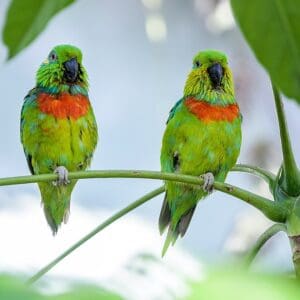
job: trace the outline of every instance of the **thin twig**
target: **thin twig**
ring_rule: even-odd
[[[73,245],[63,253],[39,271],[26,282],[29,284],[31,284],[35,282],[43,276],[57,264],[76,249],[86,242],[98,233],[117,220],[131,211],[153,198],[164,192],[164,186],[161,187],[150,192],[121,210],[106,220],[85,236]]]
[[[248,268],[250,266],[254,259],[257,255],[260,250],[269,239],[279,232],[282,231],[286,232],[286,226],[283,224],[281,224],[277,223],[268,228],[258,239],[255,244],[250,250],[246,256],[243,263],[244,263],[244,266]]]
[[[276,175],[269,171],[263,169],[259,167],[245,164],[237,164],[237,165],[233,167],[231,171],[235,171],[240,172],[249,173],[259,177],[264,180],[270,185],[268,186],[272,186],[275,181],[276,177]]]

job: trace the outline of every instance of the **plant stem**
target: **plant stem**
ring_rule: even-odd
[[[203,180],[198,177],[174,173],[166,173],[155,171],[127,170],[96,170],[94,171],[90,171],[70,172],[68,178],[71,179],[104,178],[141,178],[165,180],[197,185],[199,186],[203,184]],[[236,197],[252,205],[260,210],[271,220],[277,222],[284,222],[286,218],[286,206],[280,204],[245,190],[228,184],[215,181],[214,186],[215,189]],[[52,181],[57,179],[57,175],[53,174],[41,174],[43,175],[38,175],[4,178],[0,179],[0,185],[8,185]]]
[[[245,267],[249,267],[260,250],[269,239],[279,232],[282,231],[286,232],[286,226],[283,224],[281,224],[277,223],[268,228],[258,239],[255,244],[250,250],[246,256],[244,260],[244,263]]]
[[[129,205],[118,212],[106,220],[85,236],[60,255],[50,263],[43,268],[28,280],[27,283],[30,284],[34,283],[50,270],[57,264],[76,249],[86,242],[98,233],[117,220],[131,211],[153,198],[164,192],[165,189],[163,185],[162,187],[156,189],[145,195]]]
[[[300,176],[298,168],[293,153],[289,135],[285,116],[284,111],[283,105],[280,94],[277,89],[274,85],[272,85],[275,102],[280,131],[281,141],[283,156],[283,180],[281,184],[283,189],[288,195],[293,196],[298,196],[300,193]]]
[[[299,280],[300,280],[300,195],[296,200],[295,198],[294,204],[292,208],[287,217],[286,225],[287,227],[287,232],[290,242],[290,244],[292,252],[292,258],[296,275]]]
[[[231,171],[243,172],[252,174],[261,178],[267,182],[271,187],[275,181],[276,177],[276,175],[271,172],[268,171],[256,166],[254,166],[243,164],[238,164],[234,167],[233,167]]]
[[[289,236],[290,244],[292,252],[292,258],[294,266],[295,274],[298,280],[300,280],[300,235],[295,235],[297,236]]]

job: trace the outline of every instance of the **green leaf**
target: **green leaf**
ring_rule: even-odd
[[[53,16],[66,7],[74,2],[74,0],[12,0],[7,12],[5,24],[3,30],[3,40],[9,51],[8,59],[12,58],[31,43],[44,29]]]
[[[260,63],[266,68],[272,80],[275,84],[287,97],[296,99],[300,104],[300,1],[294,0],[231,0],[232,9],[238,24]]]

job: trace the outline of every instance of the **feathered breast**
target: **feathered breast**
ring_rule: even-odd
[[[237,104],[231,104],[224,106],[212,105],[207,102],[199,100],[192,98],[187,98],[184,103],[188,110],[203,122],[208,123],[212,121],[225,121],[232,122],[240,115],[239,108]]]
[[[68,93],[63,93],[59,95],[50,95],[46,93],[42,93],[38,95],[37,100],[38,106],[40,111],[46,114],[48,114],[60,119],[64,119],[65,118],[70,117],[76,120],[80,117],[84,116],[88,111],[90,104],[88,98],[83,95],[79,94],[75,95],[72,95]]]

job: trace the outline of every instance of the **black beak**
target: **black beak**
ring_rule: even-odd
[[[207,71],[209,75],[211,81],[214,87],[215,88],[216,88],[220,87],[223,76],[223,70],[222,66],[218,63],[215,63],[207,69]]]
[[[70,83],[74,83],[77,80],[78,76],[79,66],[77,61],[76,58],[72,58],[64,63],[64,77],[66,81]]]

